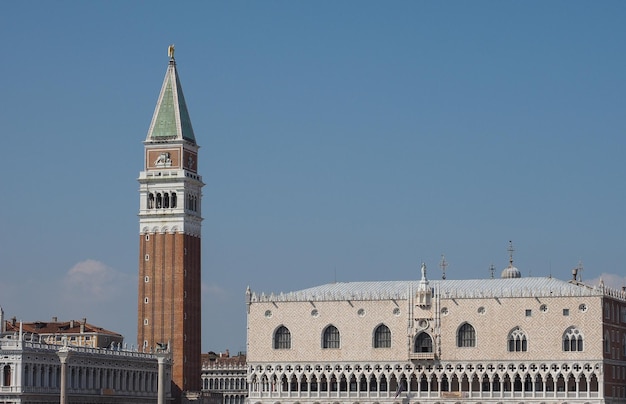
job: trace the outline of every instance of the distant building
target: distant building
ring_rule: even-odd
[[[118,346],[121,347],[123,343],[123,337],[122,335],[88,323],[84,318],[80,321],[72,320],[63,322],[59,322],[55,316],[51,321],[40,321],[19,323],[14,316],[11,320],[5,322],[3,330],[17,335],[21,328],[23,333],[28,334],[37,334],[40,342],[50,344],[62,345],[65,343],[72,346],[79,346],[97,348],[109,348]]]
[[[217,393],[221,398],[219,404],[243,404],[247,396],[248,390],[246,379],[247,373],[246,356],[243,352],[231,357],[227,349],[226,352],[217,354],[212,352],[202,355],[202,388],[203,392]]]
[[[511,261],[500,279],[428,280],[425,265],[417,279],[405,281],[341,282],[281,294],[246,292],[248,311],[248,333],[247,340],[249,399],[250,404],[298,403],[303,404],[334,403],[511,403],[626,403],[626,291],[580,283],[575,272],[572,280],[564,281],[549,277],[522,277]]]
[[[157,403],[159,365],[157,355],[114,349],[108,349],[61,345],[39,342],[39,335],[28,332],[16,332],[6,331],[0,338],[0,403],[7,404],[30,403],[59,403],[62,383],[62,375],[65,371],[65,384],[66,394],[69,403],[90,403],[97,404],[121,403],[152,404]],[[62,350],[69,351],[64,371],[58,354]],[[166,361],[163,374],[168,381],[171,376],[171,369]],[[169,383],[166,383],[164,395],[169,396]]]

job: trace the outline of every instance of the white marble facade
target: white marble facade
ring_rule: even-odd
[[[557,402],[580,403],[614,403],[626,401],[626,293],[598,286],[592,287],[573,280],[568,282],[552,278],[523,278],[504,270],[502,279],[454,280],[428,281],[424,267],[420,280],[406,281],[335,283],[284,294],[246,293],[248,316],[248,402],[252,404],[271,403],[441,403],[471,402],[476,403],[540,403]]]
[[[79,347],[65,347],[71,352],[68,359],[66,386],[69,403],[156,403],[158,388],[158,365],[156,355],[126,350]],[[61,365],[58,352],[63,346],[22,340],[13,335],[8,339],[6,333],[0,341],[0,404],[33,403],[58,403],[61,389]],[[169,365],[166,370],[166,377],[172,377]]]

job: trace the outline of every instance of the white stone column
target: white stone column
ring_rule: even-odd
[[[169,353],[157,353],[158,369],[158,375],[157,404],[166,404],[166,383],[172,382],[170,380],[166,380],[166,376],[165,367],[168,362],[169,358]]]
[[[61,373],[60,400],[60,404],[68,404],[67,393],[67,377],[68,361],[71,351],[67,347],[63,347],[57,351],[57,356],[58,354],[61,364]]]

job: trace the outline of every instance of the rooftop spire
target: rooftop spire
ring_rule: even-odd
[[[442,279],[445,280],[446,278],[446,269],[448,265],[447,260],[446,262],[445,257],[443,253],[441,256],[441,261],[439,265],[442,271]]]
[[[168,48],[169,63],[151,123],[146,140],[147,141],[185,140],[195,144],[195,137],[177,71],[174,56],[174,45],[170,45]]]
[[[513,253],[514,251],[512,241],[509,241],[509,246],[508,250],[509,254],[509,266],[502,271],[501,276],[503,278],[520,278],[521,274],[519,270],[513,266]]]

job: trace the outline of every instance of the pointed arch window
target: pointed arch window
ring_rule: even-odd
[[[508,352],[527,352],[527,339],[525,334],[519,327],[515,327],[509,334],[508,339]]]
[[[330,325],[323,331],[323,337],[322,348],[327,349],[336,349],[340,348],[340,335],[339,331],[334,325]]]
[[[474,327],[470,323],[465,323],[458,329],[457,336],[457,347],[476,347],[476,336]]]
[[[3,376],[4,374],[3,382],[3,386],[11,386],[12,375],[11,374],[11,366],[9,365],[5,365],[3,369]]]
[[[583,351],[583,336],[579,329],[573,326],[566,329],[563,335],[563,351]]]
[[[433,353],[433,342],[431,337],[427,332],[422,332],[415,337],[414,352],[417,353]]]
[[[386,325],[382,324],[375,329],[374,334],[374,348],[391,348],[391,331]]]
[[[289,330],[285,326],[281,326],[274,332],[274,349],[291,349],[291,335]]]

